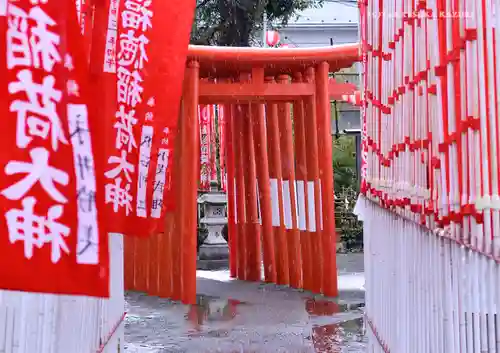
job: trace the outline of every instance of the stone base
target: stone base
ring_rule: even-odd
[[[198,260],[197,263],[197,269],[200,270],[207,270],[212,271],[224,269],[228,269],[229,267],[229,259],[221,259],[219,260]]]
[[[198,258],[201,260],[227,260],[229,256],[229,250],[227,244],[203,244],[199,250]]]
[[[229,264],[229,250],[227,244],[205,244],[200,247],[199,251],[197,264],[197,268],[203,270],[216,270],[228,268]]]

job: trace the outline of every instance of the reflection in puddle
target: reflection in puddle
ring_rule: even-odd
[[[192,323],[196,329],[207,322],[228,321],[232,320],[236,316],[237,306],[246,303],[231,299],[223,299],[215,297],[203,296],[197,296],[197,305],[191,305],[188,311],[187,316],[188,321]]]
[[[315,351],[319,353],[327,352],[338,353],[357,352],[364,351],[363,346],[365,331],[363,319],[359,319],[351,320],[339,323],[335,323],[323,325],[313,325],[312,330],[312,339]],[[311,318],[319,316],[331,316],[343,312],[347,312],[360,309],[363,305],[359,304],[338,304],[332,301],[323,300],[307,299],[305,303],[305,308]]]
[[[305,308],[307,312],[310,316],[330,316],[340,312],[340,309],[338,304],[332,301],[322,300],[317,300],[310,298],[305,300]]]
[[[305,308],[310,316],[331,316],[335,314],[349,312],[356,310],[362,309],[364,307],[364,303],[338,303],[333,301],[309,298],[305,302]]]
[[[337,324],[313,327],[313,341],[314,347],[317,353],[332,352],[332,353],[363,352],[364,350],[366,338],[365,337],[365,331],[364,320],[360,318],[361,319],[352,320]]]
[[[280,296],[276,299],[271,295],[255,300],[248,295],[245,302],[213,296],[199,295],[196,305],[187,306],[174,302],[128,292],[127,297],[129,313],[126,325],[128,342],[125,353],[144,353],[219,352],[223,353],[236,352],[247,352],[266,353],[283,352],[354,353],[365,352],[366,340],[363,336],[364,332],[361,304],[347,303],[343,301],[327,300],[318,296],[313,298],[300,295],[292,296]]]

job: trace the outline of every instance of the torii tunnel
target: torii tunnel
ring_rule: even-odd
[[[176,140],[173,182],[175,186],[175,212],[167,215],[164,233],[154,236],[147,242],[128,237],[125,242],[125,287],[129,290],[137,290],[190,304],[196,301],[197,231],[197,186],[199,179],[200,150],[198,112],[198,104],[222,104],[225,112],[226,128],[230,273],[233,278],[249,281],[263,281],[297,288],[328,296],[337,296],[336,239],[334,212],[334,198],[330,101],[354,94],[356,88],[353,84],[339,83],[329,76],[340,69],[352,66],[360,57],[358,43],[340,46],[306,49],[245,48],[190,46],[186,67],[181,111]]]

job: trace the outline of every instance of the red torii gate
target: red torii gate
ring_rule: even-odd
[[[359,61],[359,48],[356,43],[337,47],[276,49],[190,46],[188,56],[174,162],[175,211],[167,215],[165,233],[151,237],[149,243],[129,237],[125,243],[125,287],[130,290],[138,290],[188,303],[194,303],[196,298],[197,222],[197,184],[199,180],[199,143],[198,104],[224,104],[227,122],[228,204],[230,264],[231,276],[242,280],[261,281],[261,263],[264,263],[264,281],[300,288],[330,296],[338,295],[336,271],[333,177],[330,100],[353,94],[356,88],[353,84],[338,83],[328,75]]]

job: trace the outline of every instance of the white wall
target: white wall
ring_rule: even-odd
[[[282,35],[283,42],[293,44],[299,47],[324,46],[328,46],[332,44],[330,39],[332,39],[334,45],[338,44],[353,43],[358,41],[358,33],[359,11],[356,2],[345,1],[343,2],[337,2],[325,1],[322,8],[310,8],[300,13],[288,23],[288,26],[279,30]]]
[[[302,47],[307,47],[330,46],[332,42],[335,45],[351,43],[354,43],[358,41],[358,30],[357,25],[347,24],[349,25],[313,27],[308,26],[292,27],[284,28],[280,30],[282,41],[283,43],[287,43],[293,46]]]

